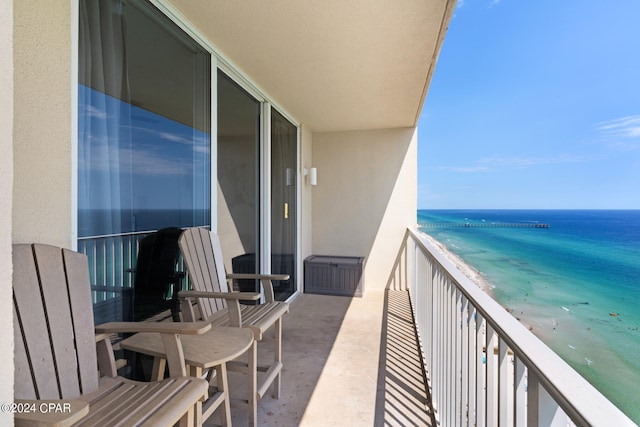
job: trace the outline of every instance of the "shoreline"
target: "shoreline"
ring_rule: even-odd
[[[453,263],[456,268],[493,299],[517,320],[530,331],[534,332],[533,326],[522,319],[514,315],[514,309],[507,307],[498,301],[493,293],[493,287],[490,283],[484,276],[482,272],[470,265],[459,256],[448,249],[445,244],[436,239],[423,231],[421,231],[426,238],[439,252]]]
[[[461,272],[474,283],[493,298],[493,288],[480,271],[476,269],[467,263],[459,256],[449,250],[446,245],[423,231],[422,233],[430,243],[438,249],[440,253],[452,262],[460,272]]]

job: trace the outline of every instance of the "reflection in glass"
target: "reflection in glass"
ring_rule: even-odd
[[[133,284],[133,274],[140,240],[150,232],[168,227],[210,226],[211,139],[210,110],[211,55],[146,0],[80,0],[79,5],[78,175],[78,250],[88,254],[96,320],[119,320],[127,318],[127,291]]]
[[[79,147],[78,214],[78,237],[96,236],[156,230],[171,225],[181,227],[208,225],[210,220],[209,182],[210,138],[208,134],[123,102],[81,85],[79,91],[81,100],[90,100],[91,104],[80,104],[79,109],[79,122],[84,136]],[[117,138],[110,138],[106,129],[112,126],[118,129]],[[109,118],[106,111],[118,111],[120,117]],[[102,105],[108,106],[103,112],[98,107]],[[110,120],[119,122],[111,126]]]
[[[217,137],[218,153],[218,189],[217,208],[218,230],[225,259],[226,271],[253,273],[259,271],[259,249],[260,241],[259,212],[260,200],[259,165],[260,141],[259,137],[260,115],[260,103],[221,71],[218,71],[217,87],[218,91],[218,130]],[[255,291],[255,287],[251,280],[238,283],[242,290]]]

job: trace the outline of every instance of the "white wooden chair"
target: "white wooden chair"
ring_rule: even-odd
[[[200,418],[197,413],[207,393],[207,381],[187,376],[179,334],[202,334],[211,328],[210,323],[149,323],[113,322],[94,327],[87,258],[82,254],[53,246],[18,244],[13,246],[14,351],[15,371],[14,395],[18,404],[33,411],[15,414],[16,425],[96,426],[101,425],[151,426],[194,425]],[[161,333],[165,349],[170,356],[168,361],[171,378],[158,382],[148,383],[132,381],[118,376],[109,334],[139,331],[156,332]]]
[[[282,316],[290,311],[288,303],[274,300],[272,280],[289,280],[289,275],[225,274],[225,270],[219,237],[214,233],[202,228],[191,228],[184,231],[178,241],[194,290],[180,292],[179,296],[186,299],[183,305],[183,315],[186,320],[192,321],[200,319],[209,321],[214,326],[230,326],[252,328],[255,341],[249,352],[249,359],[247,365],[229,364],[229,369],[247,371],[249,384],[248,402],[250,411],[249,421],[255,426],[257,422],[257,401],[263,397],[269,387],[274,384],[274,398],[279,398],[281,384],[282,358]],[[249,294],[230,292],[227,281],[236,279],[256,279],[261,281],[265,302],[258,305],[247,305],[239,304],[239,300],[249,298],[239,296]],[[274,326],[274,361],[266,366],[257,366],[257,342],[261,341],[266,331]],[[199,315],[193,308],[190,298],[196,298]],[[264,373],[258,385],[258,372]]]

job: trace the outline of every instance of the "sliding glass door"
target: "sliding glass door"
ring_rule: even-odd
[[[271,245],[272,259],[271,272],[290,275],[290,279],[286,281],[278,281],[273,284],[277,300],[285,300],[295,292],[297,280],[297,214],[298,172],[297,128],[276,110],[272,108],[271,113]]]
[[[218,109],[217,160],[218,170],[217,223],[227,270],[236,273],[252,273],[268,271],[291,275],[288,281],[274,281],[274,288],[277,300],[285,300],[296,291],[297,277],[297,128],[278,112],[272,109],[266,116],[271,118],[270,124],[260,119],[265,106],[257,100],[222,71],[218,71]],[[235,284],[240,291],[259,291],[259,282],[252,280],[240,280]],[[270,174],[270,188],[266,190],[263,184],[265,175]],[[260,221],[270,212],[271,224]],[[272,131],[268,134],[260,131],[266,124]],[[270,157],[271,161],[268,165],[262,159]],[[264,246],[262,241],[271,242],[271,246]]]
[[[219,70],[217,74],[218,107],[217,154],[218,176],[217,216],[218,232],[220,237],[227,271],[254,273],[259,271],[260,249],[260,227],[259,223],[260,213],[260,102],[253,97],[224,73]],[[243,290],[253,290],[253,285],[249,283]]]

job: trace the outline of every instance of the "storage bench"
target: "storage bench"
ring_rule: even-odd
[[[304,284],[306,293],[332,295],[362,297],[364,290],[364,274],[363,269],[364,257],[336,256],[312,255],[305,260],[304,264]]]

